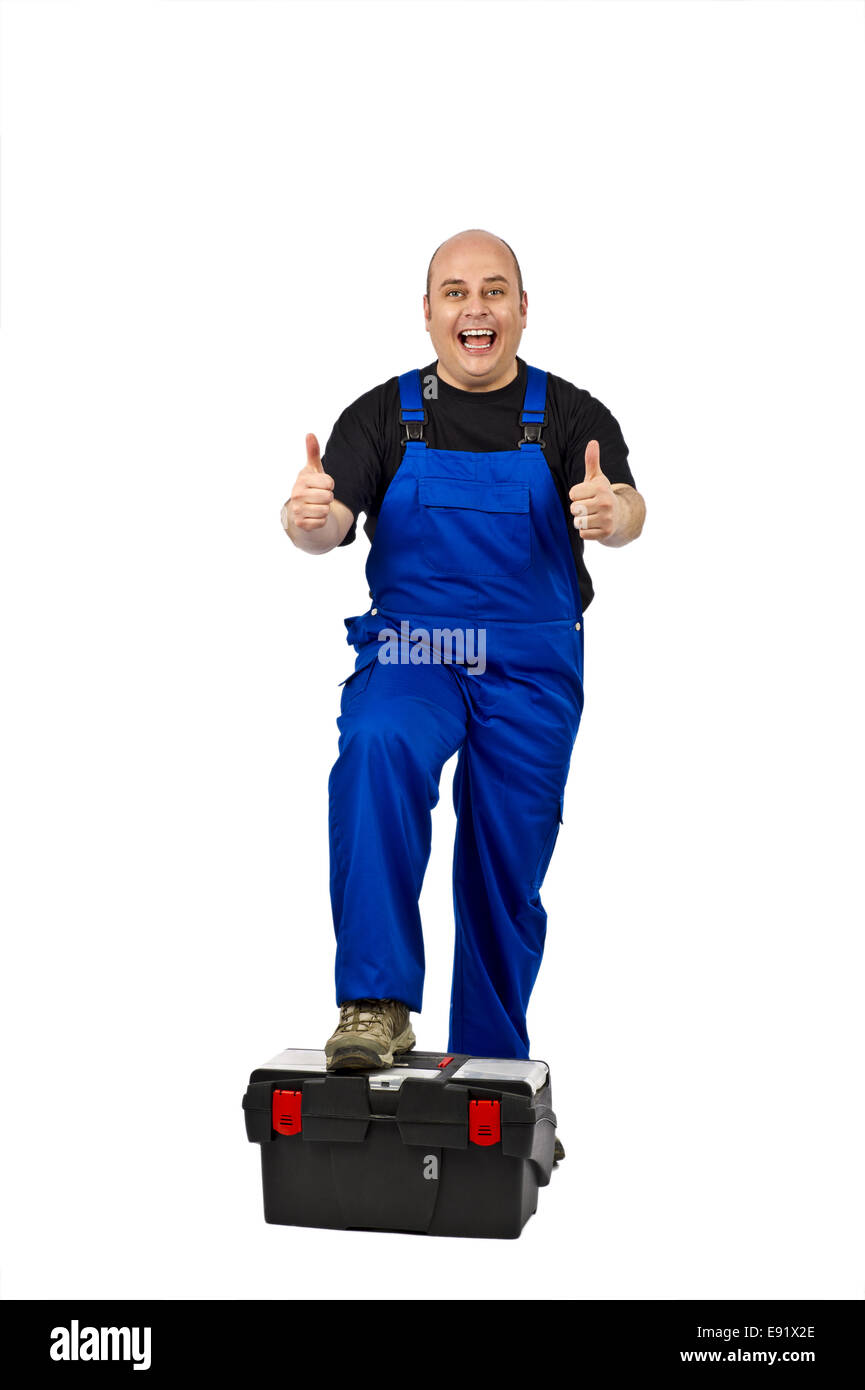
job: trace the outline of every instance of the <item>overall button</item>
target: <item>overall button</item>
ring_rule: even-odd
[[[578,621],[575,625],[575,630],[579,631],[580,629],[581,631],[581,625]]]
[[[371,615],[375,616],[378,612],[378,608],[372,608],[371,611]]]

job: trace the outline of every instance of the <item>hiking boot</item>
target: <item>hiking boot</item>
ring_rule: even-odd
[[[339,1024],[325,1046],[327,1070],[346,1068],[356,1070],[392,1066],[395,1055],[411,1050],[415,1046],[416,1039],[410,1024],[409,1009],[399,1001],[388,999],[383,1000],[361,999],[341,1004]]]
[[[555,1139],[554,1154],[554,1163],[557,1163],[565,1158],[566,1154],[560,1139],[556,1135]]]

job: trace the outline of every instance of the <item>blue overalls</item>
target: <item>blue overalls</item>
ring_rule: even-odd
[[[581,601],[565,511],[544,456],[540,430],[545,421],[546,373],[529,366],[520,445],[514,450],[483,453],[436,450],[422,440],[426,419],[417,370],[399,377],[405,455],[384,497],[365,570],[372,602],[366,613],[346,619],[347,640],[357,651],[355,671],[343,685],[338,756],[329,777],[330,889],[335,931],[337,1004],[360,998],[394,998],[418,1013],[422,1005],[424,950],[418,902],[431,848],[431,809],[437,804],[442,766],[459,749],[452,789],[457,820],[453,868],[455,946],[448,1051],[523,1060],[530,1055],[525,1013],[543,953],[547,919],[539,894],[562,820],[564,790],[583,706],[583,634]],[[465,661],[449,659],[437,631],[462,632]],[[402,636],[399,659],[384,663],[383,629]]]

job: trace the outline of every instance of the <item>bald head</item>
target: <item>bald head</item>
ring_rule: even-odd
[[[519,298],[522,299],[523,289],[521,271],[515,254],[510,246],[500,237],[481,229],[469,229],[455,235],[439,245],[434,252],[428,267],[426,283],[426,292],[429,299],[430,293],[432,272],[435,259],[444,248],[456,247],[462,242],[471,242],[476,243],[485,239],[498,244],[506,249],[513,261],[517,280]]]
[[[471,229],[451,237],[436,249],[428,270],[428,289],[424,297],[424,321],[437,355],[436,373],[442,381],[463,390],[492,391],[509,383],[519,371],[516,354],[527,317],[528,297],[523,290],[521,273],[513,251],[501,238],[481,229]]]

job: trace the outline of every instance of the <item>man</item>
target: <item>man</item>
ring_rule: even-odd
[[[386,1066],[416,1043],[409,1014],[421,1009],[424,959],[418,900],[431,846],[431,817],[443,764],[458,751],[453,787],[457,824],[453,876],[456,937],[448,1051],[483,1056],[528,1058],[525,1010],[542,956],[547,922],[539,894],[561,824],[564,790],[583,705],[583,614],[594,592],[582,557],[585,541],[620,547],[640,535],[646,510],[627,463],[628,451],[614,416],[587,392],[529,366],[516,356],[529,305],[515,254],[499,237],[474,229],[454,236],[435,250],[428,273],[423,316],[438,358],[421,372],[406,372],[360,397],[337,420],[322,463],[315,435],[306,436],[307,460],[282,511],[283,525],[295,545],[316,555],[353,541],[360,510],[372,544],[366,570],[371,602],[367,612],[345,621],[358,658],[341,700],[339,756],[330,773],[330,888],[336,938],[337,1028],[325,1046],[328,1069]],[[443,658],[437,633],[452,640]]]

